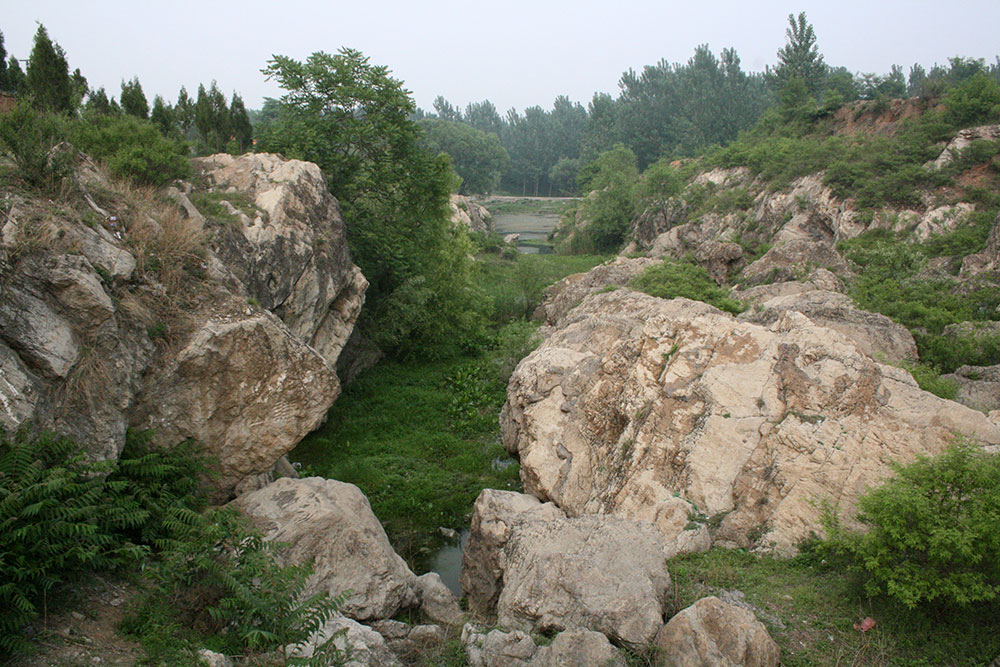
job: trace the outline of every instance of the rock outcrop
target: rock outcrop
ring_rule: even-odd
[[[958,388],[955,400],[974,409],[982,411],[1000,410],[1000,365],[984,367],[967,365],[960,367],[950,374],[941,375],[942,379],[955,382]]]
[[[287,562],[298,564],[312,562],[314,570],[304,594],[326,591],[333,597],[351,590],[351,595],[339,609],[343,615],[359,620],[391,618],[399,609],[414,606],[417,601],[417,579],[390,545],[384,530],[372,511],[366,497],[352,484],[315,477],[302,479],[280,479],[260,490],[240,496],[233,502],[264,529],[266,539],[288,544],[281,557]]]
[[[18,195],[0,226],[0,348],[0,425],[12,430],[25,423],[74,437],[94,459],[115,459],[124,448],[126,428],[156,428],[155,442],[165,447],[187,438],[198,439],[220,464],[215,497],[225,500],[244,479],[264,474],[307,433],[317,426],[340,391],[334,367],[362,306],[367,282],[350,260],[339,210],[317,165],[264,154],[222,155],[195,160],[200,182],[209,184],[210,193],[186,184],[168,190],[176,205],[108,180],[92,162],[79,155],[73,180],[79,206],[66,205],[53,216],[48,204]],[[193,202],[218,204],[215,218],[200,211]]]
[[[763,625],[748,610],[723,602],[714,596],[701,599],[672,617],[657,635],[658,664],[668,667],[777,667],[780,662],[780,650]]]
[[[542,301],[533,314],[533,319],[538,320],[553,326],[560,320],[587,295],[602,291],[625,286],[634,278],[640,275],[646,268],[658,264],[656,260],[648,258],[633,258],[619,257],[610,262],[598,266],[587,272],[574,274],[562,279],[544,290]]]
[[[839,504],[845,516],[851,516],[857,496],[889,475],[889,463],[940,452],[958,434],[990,443],[1000,443],[1000,427],[982,414],[922,391],[905,371],[878,363],[863,353],[855,343],[791,310],[766,327],[739,321],[703,303],[680,299],[667,301],[622,289],[586,297],[514,371],[501,418],[504,446],[519,458],[525,491],[564,510],[568,515],[610,514],[652,523],[668,542],[678,538],[685,527],[677,518],[676,497],[692,505],[694,521],[711,525],[716,541],[793,552],[797,542],[819,528],[819,501]]]
[[[449,206],[451,213],[451,220],[454,225],[460,226],[475,232],[487,234],[492,230],[492,215],[486,208],[461,195],[451,194],[449,201]]]
[[[463,555],[462,586],[471,611],[483,618],[496,619],[500,627],[547,633],[580,627],[601,633],[616,641],[637,645],[650,642],[662,625],[670,583],[663,540],[653,526],[607,515],[569,518],[550,504],[541,504],[533,497],[511,492],[484,490],[475,503],[471,532]]]
[[[793,295],[781,296],[765,300],[740,315],[738,319],[767,326],[772,324],[788,311],[796,311],[808,317],[814,324],[837,331],[856,344],[861,352],[876,359],[894,362],[915,361],[918,356],[915,340],[907,329],[883,315],[857,309],[847,295],[821,290],[813,290]]]

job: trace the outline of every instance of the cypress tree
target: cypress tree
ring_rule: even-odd
[[[242,98],[234,91],[229,110],[230,128],[233,138],[238,143],[240,152],[248,150],[251,145],[253,137],[253,128]]]
[[[35,37],[25,81],[27,91],[32,97],[34,103],[38,108],[55,112],[69,112],[73,110],[73,88],[68,65],[63,48],[51,41],[44,26],[40,24]]]
[[[148,119],[149,115],[149,106],[139,81],[137,77],[133,77],[129,82],[122,81],[121,88],[120,102],[122,108],[125,113],[143,119]]]

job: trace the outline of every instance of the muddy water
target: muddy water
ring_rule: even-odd
[[[539,253],[539,246],[531,245],[531,241],[545,241],[550,233],[557,225],[561,216],[556,214],[507,213],[499,213],[494,216],[493,221],[495,231],[502,236],[514,233],[520,234],[518,250],[523,253]]]

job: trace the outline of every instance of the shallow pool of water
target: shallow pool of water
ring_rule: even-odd
[[[494,231],[502,236],[509,234],[516,233],[520,235],[518,250],[523,253],[540,253],[551,252],[536,245],[524,244],[526,242],[547,240],[549,234],[558,224],[560,216],[555,214],[507,213],[500,213],[493,216]]]
[[[469,530],[462,530],[458,541],[442,546],[432,560],[430,571],[438,573],[442,580],[457,596],[461,597],[461,590],[459,580],[463,550],[469,534]]]

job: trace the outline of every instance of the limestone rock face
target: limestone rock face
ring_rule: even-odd
[[[555,324],[563,317],[587,295],[614,287],[623,287],[649,267],[660,263],[650,258],[633,258],[618,257],[612,262],[598,266],[587,272],[571,275],[557,282],[544,291],[542,303],[537,307],[532,318],[550,325]]]
[[[648,524],[606,516],[586,516],[518,524],[500,555],[504,586],[497,603],[498,621],[501,626],[545,632],[582,628],[600,632],[617,641],[637,645],[650,642],[662,626],[665,605],[671,590],[660,535]]]
[[[295,335],[320,352],[330,365],[334,365],[352,330],[363,303],[367,281],[351,262],[338,203],[329,192],[323,174],[315,164],[296,160],[286,160],[274,154],[248,154],[238,157],[222,154],[194,160],[195,166],[216,191],[237,193],[252,203],[251,215],[241,210],[232,210],[240,223],[221,229],[214,239],[214,251],[264,309],[274,311]]]
[[[671,667],[777,667],[780,662],[780,650],[765,628],[750,611],[724,602],[715,597],[707,597],[699,600],[673,617],[657,635],[656,645],[659,650],[658,664]]]
[[[531,662],[532,667],[560,667],[568,665],[590,665],[604,667],[625,667],[626,663],[622,655],[603,634],[594,631],[575,629],[559,633],[550,645],[539,649]]]
[[[0,425],[13,430],[26,423],[73,437],[93,459],[114,459],[122,452],[127,427],[157,427],[156,444],[168,447],[185,438],[196,438],[221,462],[217,499],[226,499],[244,480],[262,475],[320,421],[340,391],[334,365],[353,330],[367,283],[350,259],[338,206],[316,165],[268,155],[220,156],[198,159],[196,165],[229,220],[216,219],[194,206],[203,193],[190,183],[167,189],[175,204],[107,180],[92,162],[80,156],[70,182],[79,190],[53,215],[51,202],[16,195],[0,223]]]
[[[798,294],[772,298],[741,314],[738,319],[768,326],[778,320],[784,312],[795,311],[807,316],[814,324],[835,330],[854,342],[860,351],[874,358],[895,362],[906,360],[916,361],[918,355],[916,345],[912,335],[906,328],[883,315],[857,309],[847,295],[821,290],[814,290]]]
[[[416,589],[421,609],[428,618],[435,622],[451,625],[458,625],[464,616],[454,595],[437,573],[431,572],[420,576],[416,581]]]
[[[454,225],[460,226],[475,232],[488,233],[492,230],[492,216],[486,208],[461,195],[451,194],[449,201],[449,206],[451,213],[451,220]]]
[[[694,520],[714,526],[714,537],[738,544],[793,552],[797,542],[819,528],[818,500],[839,503],[844,516],[852,516],[856,497],[889,475],[889,461],[907,462],[917,455],[941,452],[957,433],[989,443],[1000,443],[1000,428],[980,413],[920,390],[906,371],[877,363],[839,333],[819,326],[798,312],[788,311],[767,327],[737,320],[705,304],[684,299],[664,300],[622,289],[586,297],[513,372],[501,421],[504,446],[519,457],[525,492],[554,503],[569,515],[612,514],[654,524],[668,541],[678,538],[677,497],[693,506]]]
[[[564,518],[565,514],[551,503],[541,503],[535,497],[514,492],[484,489],[478,497],[474,505],[469,537],[464,548],[460,576],[460,586],[467,599],[470,612],[480,617],[494,618],[496,614],[496,604],[502,588],[503,570],[500,560],[500,552],[509,540],[515,526],[519,523]]]
[[[977,366],[961,366],[952,374],[942,375],[942,379],[952,380],[958,384],[958,393],[954,400],[977,410],[988,411],[1000,409],[1000,366],[981,367]]]
[[[986,247],[979,253],[966,256],[963,260],[960,276],[966,278],[986,273],[995,275],[1000,273],[1000,215],[994,222],[987,241]]]
[[[197,440],[218,459],[222,476],[216,483],[222,490],[231,489],[243,478],[268,469],[300,440],[323,421],[332,399],[340,392],[334,369],[311,348],[292,335],[277,317],[265,311],[254,317],[232,321],[209,321],[192,335],[187,345],[140,395],[132,419],[133,427],[156,429],[157,438],[165,442],[176,442],[190,438]]]
[[[372,512],[366,497],[354,485],[316,477],[300,479],[282,478],[260,490],[238,497],[234,502],[242,511],[263,527],[266,539],[289,544],[282,557],[289,563],[313,562],[314,572],[305,591],[307,595],[323,590],[334,596],[349,590],[354,591],[339,611],[346,616],[359,620],[390,618],[400,609],[416,604],[416,577],[392,548],[380,523]]]
[[[953,161],[960,152],[977,140],[983,140],[994,141],[1000,139],[1000,125],[986,125],[961,130],[949,142],[938,158],[931,163],[932,168],[939,170]]]

